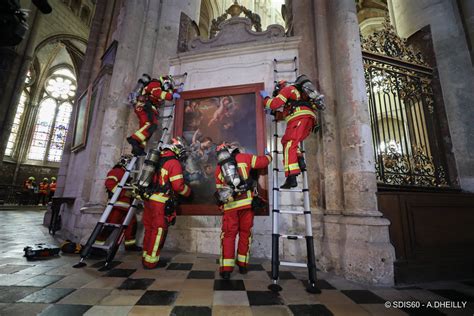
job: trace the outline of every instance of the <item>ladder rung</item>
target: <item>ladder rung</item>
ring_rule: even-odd
[[[277,73],[286,73],[295,72],[299,69],[296,68],[292,70],[276,70],[275,68],[274,72]]]
[[[114,227],[118,228],[122,226],[119,224],[108,223],[104,223],[104,225],[102,226],[107,227]]]
[[[159,116],[160,119],[170,119],[174,117],[172,115],[168,115],[166,116]]]
[[[93,244],[92,247],[95,248],[107,250],[111,249],[110,248],[110,246],[106,245],[101,245]]]
[[[277,60],[275,57],[273,61],[276,63],[292,62],[295,62],[297,59],[296,55],[294,58],[290,59],[283,59]]]
[[[282,238],[286,238],[290,240],[304,239],[306,237],[302,235],[283,235],[283,234],[279,236]]]
[[[303,263],[291,262],[280,261],[280,265],[285,266],[302,267],[306,267],[304,268],[308,267],[307,263]]]
[[[273,189],[281,192],[294,192],[301,193],[309,190],[305,189],[307,190],[301,189],[285,189],[279,188],[275,188]]]
[[[280,210],[280,213],[283,214],[301,215],[304,215],[305,213],[304,211],[300,211],[284,210]]]
[[[137,174],[140,173],[140,170],[134,170],[130,171],[131,175],[133,172],[133,174]]]

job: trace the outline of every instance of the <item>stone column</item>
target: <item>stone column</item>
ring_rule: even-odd
[[[310,0],[300,0],[296,1],[292,1],[291,5],[293,17],[293,23],[294,35],[303,37],[299,49],[299,65],[298,74],[305,74],[314,82],[318,83],[318,72],[316,59],[315,30],[313,13],[314,1]],[[311,201],[312,207],[320,207],[322,203],[322,193],[320,179],[320,175],[322,167],[321,151],[321,139],[320,135],[311,134],[305,141],[305,146],[309,181],[309,185],[311,193]]]
[[[343,180],[344,200],[344,215],[365,216],[381,216],[377,209],[376,196],[377,191],[371,130],[366,92],[358,23],[355,2],[351,0],[341,0],[339,1],[329,1],[328,8],[332,19],[330,27],[331,45],[333,56],[333,63],[334,83],[336,95],[335,99],[340,132],[341,162],[341,168]]]
[[[373,156],[371,129],[369,117],[358,23],[355,2],[351,0],[319,0],[318,13],[327,17],[327,31],[328,39],[324,41],[324,25],[317,24],[319,28],[317,33],[322,39],[319,43],[329,45],[330,54],[322,53],[320,64],[327,62],[331,64],[330,70],[326,64],[325,75],[332,70],[333,92],[335,114],[329,116],[329,128],[340,130],[335,136],[340,139],[335,147],[332,143],[332,135],[326,135],[329,146],[326,155],[327,159],[340,159],[340,165],[329,162],[327,180],[340,177],[342,181],[342,191],[332,203],[333,207],[342,207],[339,199],[343,197],[343,209],[341,215],[328,215],[324,217],[324,237],[321,257],[326,269],[333,269],[348,279],[366,283],[389,285],[393,284],[395,255],[393,247],[390,243],[388,227],[389,221],[383,218],[377,208],[376,194],[377,188]],[[339,187],[332,187],[333,191],[337,192]],[[325,78],[330,90],[328,78]]]
[[[104,201],[103,186],[103,179],[111,167],[116,163],[122,152],[122,146],[125,141],[127,129],[127,123],[132,112],[131,107],[126,104],[128,91],[132,89],[136,79],[137,64],[140,56],[140,35],[142,31],[142,23],[138,22],[144,20],[147,12],[145,2],[137,0],[135,1],[125,1],[124,6],[125,14],[119,39],[112,76],[108,88],[105,92],[107,96],[105,104],[101,105],[105,110],[100,138],[100,148],[95,159],[92,164],[94,171],[90,196],[85,198],[89,200],[89,204],[97,204]]]
[[[181,0],[163,0],[162,9],[160,12],[160,16],[158,34],[158,41],[154,57],[153,74],[158,75],[168,72],[170,67],[169,61],[170,57],[174,57],[177,52],[177,46],[180,22],[180,15],[182,11],[198,23],[199,17],[200,0],[193,1]]]
[[[334,90],[333,83],[333,75],[331,67],[332,62],[331,58],[330,45],[327,23],[328,23],[328,10],[326,1],[316,1],[314,11],[316,30],[316,42],[318,75],[321,93],[325,94],[326,108],[321,118],[323,139],[322,140],[323,145],[324,175],[324,214],[340,214],[344,207],[342,182],[340,169],[341,163],[339,148],[340,139],[337,123],[337,116]]]
[[[458,8],[455,1],[426,0],[422,2],[418,1],[400,0],[392,3],[398,34],[402,37],[407,38],[426,25],[430,25],[431,29],[433,44],[446,111],[457,168],[460,186],[463,190],[474,192],[474,123],[474,108],[471,103],[474,98],[474,79],[473,66]],[[472,18],[472,1],[461,1],[461,3],[471,3],[470,10],[465,11]]]

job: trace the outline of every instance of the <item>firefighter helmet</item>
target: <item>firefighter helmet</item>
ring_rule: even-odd
[[[51,178],[52,181],[56,181],[57,180],[56,177],[51,177]]]
[[[174,83],[173,79],[171,75],[160,76],[159,80],[161,84],[162,90],[166,91],[175,89],[174,88]]]
[[[186,160],[187,156],[185,144],[185,141],[179,136],[172,139],[171,144],[167,144],[162,146],[163,151],[164,150],[169,150],[173,152],[179,160],[183,161]]]
[[[273,93],[273,97],[276,97],[284,87],[288,85],[288,82],[285,80],[279,80],[275,85],[275,87]]]
[[[46,182],[49,180],[47,179],[49,178],[44,177],[46,178],[43,178],[43,182],[47,181]]]
[[[233,144],[227,142],[223,142],[223,143],[217,146],[216,149],[216,153],[217,153],[225,149],[226,150],[231,154],[236,154],[240,152],[239,147]]]
[[[28,180],[33,181],[35,181],[35,178],[32,176],[31,175],[28,179]]]

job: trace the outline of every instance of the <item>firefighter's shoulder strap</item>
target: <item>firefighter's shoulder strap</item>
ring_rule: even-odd
[[[161,170],[164,166],[167,161],[176,160],[178,159],[174,156],[164,156],[166,157],[160,156],[159,160],[156,166],[156,170],[161,174]],[[170,185],[170,181],[168,181],[162,185],[158,184],[160,183],[155,183],[154,186],[158,192],[165,193],[169,191],[171,187]]]

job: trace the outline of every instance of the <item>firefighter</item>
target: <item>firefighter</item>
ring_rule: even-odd
[[[51,177],[50,189],[49,194],[49,202],[51,202],[56,190],[56,185],[57,185],[56,181],[56,177]]]
[[[139,122],[139,129],[126,140],[132,145],[132,154],[140,156],[145,154],[144,150],[147,142],[157,128],[158,120],[158,107],[163,104],[165,100],[179,99],[182,86],[177,89],[174,89],[173,84],[173,78],[169,75],[160,77],[159,79],[152,79],[147,75],[145,73],[139,81],[138,87],[130,94],[129,99],[134,105],[134,111],[138,118]]]
[[[262,169],[267,167],[272,159],[270,155],[258,156],[245,153],[240,153],[238,147],[231,145],[227,143],[223,143],[216,148],[218,164],[215,173],[216,188],[217,190],[216,195],[220,209],[223,211],[221,242],[220,275],[224,279],[229,279],[235,263],[236,262],[239,268],[239,272],[243,274],[247,273],[251,241],[251,230],[253,226],[254,213],[252,209],[253,201],[259,197],[255,195],[253,188],[254,184],[250,176],[250,172],[254,169]],[[239,235],[237,254],[237,260],[235,260],[235,242],[237,234]]]
[[[107,219],[107,223],[122,224],[129,210],[132,200],[132,191],[123,188],[112,210]],[[109,199],[112,197],[126,171],[126,167],[130,158],[126,156],[122,156],[120,160],[108,173],[106,177],[105,184]],[[136,216],[134,215],[124,233],[125,239],[124,243],[125,245],[125,250],[130,251],[141,251],[143,248],[136,246],[136,237],[137,223]],[[104,244],[111,232],[111,230],[105,227],[96,239],[96,244]]]
[[[34,194],[35,178],[31,176],[26,180],[24,181],[22,195],[22,204],[25,205],[34,204],[31,202],[36,202],[36,199],[34,199]]]
[[[270,98],[268,93],[264,90],[260,91],[264,105],[266,109],[275,110],[283,106],[283,112],[281,117],[280,112],[276,112],[276,119],[284,118],[287,123],[285,133],[281,140],[283,147],[284,158],[283,156],[286,181],[280,188],[287,189],[297,186],[297,177],[306,166],[303,156],[299,149],[299,144],[307,138],[316,125],[316,110],[322,107],[323,96],[317,91],[305,75],[300,75],[293,86],[284,80],[278,81],[273,92],[273,98]],[[309,85],[311,91],[306,89]]]
[[[44,178],[42,182],[41,181],[39,185],[38,198],[38,204],[45,205],[46,205],[46,200],[48,196],[49,192],[49,182],[48,178]]]
[[[152,161],[147,159],[145,163],[149,163],[154,166],[149,172],[150,184],[145,188],[141,189],[141,195],[144,200],[143,224],[145,229],[143,245],[143,253],[142,264],[145,269],[152,269],[166,266],[166,263],[159,261],[161,249],[164,245],[169,225],[174,225],[176,218],[176,213],[175,209],[176,203],[176,194],[189,199],[191,195],[191,189],[184,181],[182,164],[186,159],[186,152],[182,138],[174,138],[171,144],[162,146],[161,150],[157,156],[157,161]]]

